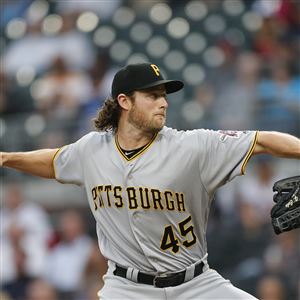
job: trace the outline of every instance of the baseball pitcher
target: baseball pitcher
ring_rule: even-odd
[[[99,111],[95,120],[96,131],[89,133],[74,143],[58,149],[44,149],[30,152],[2,153],[1,158],[3,166],[12,168],[38,176],[55,179],[61,183],[71,183],[85,187],[90,208],[96,220],[99,248],[108,261],[109,268],[104,278],[104,286],[97,295],[102,299],[254,299],[254,297],[235,287],[209,266],[207,260],[206,230],[210,206],[216,190],[239,175],[244,174],[247,163],[252,156],[263,153],[285,158],[300,159],[300,140],[294,136],[277,132],[233,131],[219,131],[205,130],[179,131],[165,126],[168,103],[166,96],[183,88],[182,81],[164,79],[158,66],[149,63],[126,65],[116,73],[112,85],[111,96]]]

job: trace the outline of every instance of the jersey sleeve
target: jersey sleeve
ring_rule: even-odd
[[[251,156],[255,147],[258,133],[255,131],[218,131],[206,130],[199,135],[200,159],[200,176],[207,190],[207,192],[212,193],[220,186],[231,180],[237,176],[245,173],[245,167]]]
[[[70,183],[78,185],[83,185],[83,169],[81,163],[82,159],[80,154],[83,142],[83,138],[73,143],[65,146],[59,149],[54,156],[53,160],[53,164],[55,175],[56,180],[62,183]]]

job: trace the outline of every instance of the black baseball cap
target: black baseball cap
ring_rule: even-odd
[[[138,90],[142,90],[153,87],[159,85],[164,84],[166,89],[167,94],[173,93],[182,89],[184,85],[182,81],[176,80],[165,80],[161,73],[159,69],[155,64],[147,63],[140,63],[138,64],[131,64],[127,65],[118,71],[115,75],[112,83],[112,87],[111,94],[113,98],[117,98],[120,93],[127,93]]]

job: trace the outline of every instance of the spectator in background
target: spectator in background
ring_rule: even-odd
[[[55,57],[60,56],[65,60],[68,67],[73,70],[87,70],[93,66],[95,53],[90,39],[83,33],[78,31],[75,26],[76,18],[72,15],[62,16],[62,26],[59,32],[52,36],[47,35],[42,32],[42,20],[36,21],[32,23],[27,22],[27,33],[21,38],[10,42],[6,48],[2,59],[4,72],[12,77],[23,67],[33,67],[35,74],[40,75],[47,70]]]
[[[8,282],[2,286],[2,288],[12,299],[17,300],[23,300],[25,297],[27,287],[34,278],[26,273],[26,260],[27,258],[23,249],[22,248],[18,239],[17,239],[13,242],[12,246],[13,250],[13,258],[15,263],[15,267],[16,275],[14,279]]]
[[[41,279],[37,279],[33,281],[32,281],[28,287],[27,289],[26,298],[25,297],[22,299],[29,300],[63,300],[60,298],[58,298],[55,289],[47,282]],[[64,300],[68,300],[70,299],[66,299]]]
[[[262,79],[258,86],[258,93],[260,109],[258,119],[260,123],[260,127],[266,130],[272,129],[273,130],[279,130],[292,134],[299,135],[299,125],[300,103],[300,96],[299,92],[300,90],[299,81],[295,81],[292,77],[289,67],[284,62],[275,62],[271,68],[271,75],[269,79]]]
[[[286,299],[285,296],[285,288],[281,280],[277,277],[273,275],[266,275],[261,278],[258,283],[256,295],[257,295],[259,299],[264,300],[282,300]]]
[[[190,101],[184,103],[182,109],[182,124],[179,124],[181,128],[187,129],[200,128],[213,128],[215,124],[212,121],[212,110],[215,93],[211,85],[207,84],[202,84],[195,89],[194,98]]]
[[[61,240],[56,244],[49,254],[47,262],[46,277],[59,293],[59,299],[77,299],[82,293],[84,289],[83,285],[85,277],[85,273],[91,257],[95,255],[95,243],[87,234],[84,227],[84,222],[81,215],[76,210],[68,210],[63,212],[59,220],[59,232]]]
[[[256,92],[256,86],[258,81],[260,68],[260,61],[257,55],[251,52],[244,52],[239,55],[237,61],[234,80],[221,88],[218,93],[214,102],[214,109],[215,119],[217,123],[217,128],[232,130],[237,128],[244,129],[254,129],[255,127],[254,123],[256,102],[257,97]]]
[[[0,275],[0,284],[8,284],[16,280],[18,276],[19,258],[22,259],[22,275],[34,277],[43,275],[48,248],[48,241],[51,235],[52,231],[47,215],[42,207],[37,204],[30,202],[27,198],[24,202],[24,196],[22,193],[21,186],[16,183],[8,185],[6,194],[4,196],[4,205],[0,212],[1,225],[0,228],[0,248],[1,252]],[[16,245],[20,248],[15,256]],[[22,253],[24,253],[24,258]]]
[[[76,24],[77,16],[73,14],[63,14],[62,17],[63,22],[62,27],[59,33],[55,38],[56,48],[55,57],[59,56],[62,57],[66,64],[69,69],[74,70],[86,71],[90,69],[93,65],[95,61],[95,52],[91,40],[85,33],[81,32],[76,29]],[[74,1],[72,5],[80,6],[81,1]],[[60,3],[66,3],[65,1],[59,2]],[[99,5],[98,1],[96,5]]]
[[[232,281],[242,288],[254,294],[257,281],[263,272],[263,254],[271,239],[271,227],[266,226],[261,220],[257,211],[253,204],[243,202],[239,202],[239,222],[233,227],[236,232],[229,242],[233,244],[234,259],[236,263],[232,273]],[[242,238],[235,238],[238,236]]]
[[[3,64],[2,64],[4,72],[10,76],[14,76],[20,68],[25,67],[32,67],[36,74],[40,74],[48,67],[51,60],[55,55],[58,45],[56,39],[42,34],[41,29],[41,21],[30,24],[29,22],[27,25],[27,31],[25,35],[21,38],[16,40],[11,41],[6,48],[2,58]]]
[[[292,37],[299,32],[299,26],[300,18],[299,20],[300,6],[299,1],[295,0],[280,0],[276,1],[260,0],[255,0],[253,7],[257,12],[265,17],[265,21],[271,20],[277,22],[278,34],[284,34],[288,35]]]
[[[93,246],[89,260],[86,266],[83,285],[84,285],[84,295],[82,296],[86,297],[86,300],[98,300],[97,294],[100,289],[102,288],[104,283],[102,278],[105,274],[107,270],[107,262],[100,252],[99,249],[98,245],[95,243]]]
[[[211,268],[219,268],[222,275],[228,278],[236,285],[250,293],[254,294],[257,281],[263,272],[263,255],[265,250],[269,243],[271,234],[270,227],[266,227],[261,221],[254,206],[250,203],[240,202],[238,209],[238,219],[226,224],[222,223],[222,229],[220,232],[220,226],[215,226],[209,233],[207,237],[208,245],[208,252],[210,252],[209,260]]]
[[[274,61],[278,58],[278,51],[280,47],[279,36],[279,27],[276,19],[272,17],[268,17],[263,19],[261,28],[254,37],[254,48],[256,52],[260,55],[262,59],[266,60],[268,63]],[[270,3],[273,1],[267,1]]]
[[[34,109],[34,105],[33,100],[30,94],[28,89],[25,87],[18,86],[15,79],[6,74],[0,69],[0,81],[1,85],[0,92],[0,114],[11,114],[28,112],[32,112]]]
[[[221,49],[224,56],[224,60],[222,64],[217,68],[208,69],[206,70],[207,74],[207,80],[213,87],[216,93],[216,94],[220,94],[223,89],[233,81],[237,78],[235,77],[236,73],[236,67],[238,55],[240,51],[228,41],[225,39],[221,39],[216,45]],[[208,3],[214,1],[207,1]]]
[[[300,6],[298,0],[278,0],[274,1],[264,0],[256,0],[254,3],[253,8],[257,13],[263,16],[263,22],[261,27],[254,37],[254,48],[261,56],[269,62],[273,62],[285,60],[284,49],[290,52],[292,44],[297,41],[297,36],[299,33],[299,18]]]
[[[71,121],[76,118],[79,111],[80,106],[88,100],[91,90],[91,83],[89,77],[83,72],[73,71],[69,69],[63,57],[56,57],[52,62],[50,70],[39,80],[35,95],[36,97],[36,107],[48,120],[55,123],[59,121]]]
[[[89,72],[90,77],[92,81],[93,88],[93,92],[92,97],[97,97],[97,98],[102,100],[102,101],[107,98],[111,91],[110,89],[114,74],[115,74],[115,68],[111,68],[110,66],[111,62],[108,53],[104,52],[105,53],[98,53],[95,63],[92,67]]]
[[[264,263],[266,272],[279,276],[285,279],[287,287],[287,292],[286,299],[296,299],[297,295],[297,289],[299,282],[299,272],[300,268],[299,251],[299,230],[294,230],[277,236],[273,236],[273,240],[271,240],[268,246],[265,250],[264,255]]]
[[[262,157],[257,160],[255,172],[253,172],[253,175],[246,176],[243,181],[241,181],[239,185],[236,186],[238,195],[239,201],[249,203],[255,208],[258,216],[261,222],[265,224],[269,224],[270,211],[274,204],[273,199],[273,193],[272,188],[275,181],[279,179],[278,174],[275,174],[275,170],[273,164],[273,160],[266,157]]]
[[[104,101],[110,93],[110,89],[114,74],[115,74],[116,70],[110,67],[110,61],[108,53],[104,52],[105,53],[98,53],[95,63],[89,71],[89,76],[91,80],[91,90],[88,101],[82,104],[80,110],[80,122],[79,135],[85,134],[87,131],[92,130],[92,123],[91,121],[94,116],[95,112],[101,107]]]

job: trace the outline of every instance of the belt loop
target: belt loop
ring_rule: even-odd
[[[194,278],[195,266],[195,264],[194,264],[190,266],[189,266],[186,268],[184,282],[186,282]]]
[[[128,266],[126,274],[126,278],[132,281],[137,282],[138,282],[138,275],[139,271],[136,269],[129,267]]]

